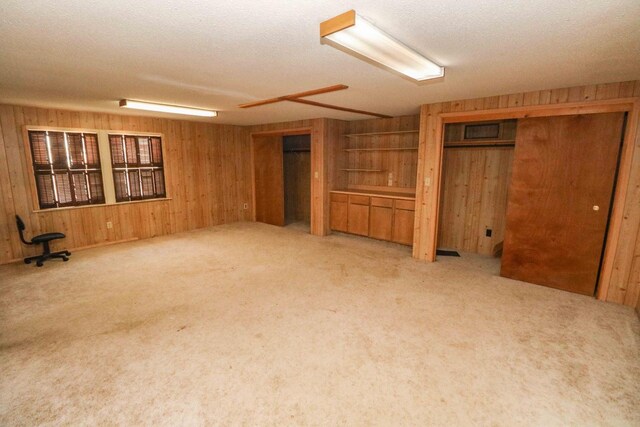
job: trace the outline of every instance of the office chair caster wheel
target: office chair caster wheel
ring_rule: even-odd
[[[65,255],[68,256],[72,255],[71,254],[69,251],[65,251]]]
[[[37,264],[36,262],[37,267],[41,267],[43,266],[43,262],[38,261]]]
[[[69,258],[65,256],[66,257],[62,257],[63,262],[67,262],[69,259]]]
[[[26,264],[31,264],[31,260],[27,259],[25,259],[24,262]]]

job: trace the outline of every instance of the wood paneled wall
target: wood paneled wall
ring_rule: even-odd
[[[442,157],[441,145],[443,114],[455,112],[497,112],[511,108],[523,111],[528,107],[544,109],[550,106],[575,103],[588,104],[595,101],[620,100],[640,97],[640,81],[621,82],[538,91],[422,105],[420,119],[420,147],[418,155],[418,169],[414,242],[414,257],[428,261],[434,260],[433,246],[436,240],[437,218],[435,214],[438,203],[439,164]],[[610,237],[614,242],[613,247],[607,247],[613,261],[609,271],[607,292],[602,296],[606,300],[632,306],[636,305],[640,291],[640,278],[638,265],[640,217],[640,136],[637,131],[640,121],[640,113],[637,107],[628,115],[627,130],[630,140],[622,160],[631,166],[621,172],[629,180],[626,188],[617,188],[623,204],[614,206],[614,212],[620,219],[619,233]],[[485,119],[505,118],[498,114],[491,117]]]
[[[26,246],[20,242],[15,224],[14,215],[19,214],[26,222],[28,236],[49,231],[59,231],[66,234],[66,239],[56,242],[56,246],[71,249],[131,239],[152,237],[242,220],[251,220],[251,181],[248,129],[241,127],[154,118],[0,105],[0,264],[37,253],[37,248]],[[28,158],[22,141],[24,125],[29,125],[106,130],[121,130],[163,133],[165,148],[165,172],[169,200],[137,202],[122,204],[35,212],[31,202],[30,181],[27,165]],[[113,222],[113,228],[107,229],[107,221]],[[249,204],[248,210],[243,209],[244,202]]]
[[[395,134],[357,137],[343,137],[341,142],[342,146],[337,161],[337,168],[342,177],[340,181],[347,184],[341,188],[357,189],[361,188],[384,187],[379,190],[406,189],[414,193],[416,185],[418,144],[418,133]],[[419,130],[419,115],[413,115],[383,119],[369,119],[349,122],[346,134]],[[343,151],[348,148],[362,149],[379,148],[393,148],[391,147],[416,148],[415,150],[363,151]],[[382,170],[379,172],[348,172],[341,169],[357,169],[360,168]]]
[[[512,147],[470,148],[446,148],[444,152],[441,193],[440,216],[438,224],[438,247],[448,248],[487,255],[492,255],[496,246],[504,240],[507,200],[507,196],[514,150]],[[491,229],[491,237],[486,236],[486,229]]]

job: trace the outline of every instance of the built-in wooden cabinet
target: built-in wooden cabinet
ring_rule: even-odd
[[[369,236],[370,237],[382,240],[391,240],[392,236],[393,220],[393,199],[378,197],[371,197],[370,213]]]
[[[413,243],[414,222],[415,212],[415,201],[400,200],[396,200],[394,208],[394,218],[392,238],[391,240],[397,243],[408,245],[412,245]]]
[[[368,196],[354,195],[349,195],[348,216],[348,223],[347,227],[348,233],[360,235],[364,236],[368,236],[369,232],[369,216],[370,212],[369,209],[370,197]]]
[[[330,222],[332,230],[344,232],[407,245],[412,245],[413,239],[415,200],[408,196],[388,194],[363,194],[357,191],[351,192],[341,191],[339,192],[331,192],[331,215]]]
[[[331,193],[330,214],[330,228],[337,231],[348,232],[348,195],[344,194]]]

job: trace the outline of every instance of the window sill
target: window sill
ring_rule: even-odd
[[[171,201],[173,198],[156,198],[152,199],[148,199],[131,201],[123,202],[99,204],[92,205],[74,206],[62,207],[58,208],[42,209],[36,209],[31,212],[37,213],[41,213],[54,212],[66,210],[86,209],[89,208],[97,208],[116,207],[122,205],[137,204],[141,203],[158,202],[162,202]]]

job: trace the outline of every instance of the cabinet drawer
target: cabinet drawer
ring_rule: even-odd
[[[395,207],[396,209],[409,210],[414,211],[415,209],[415,201],[409,200],[395,200]]]
[[[370,201],[370,197],[368,196],[354,195],[349,195],[349,203],[351,204],[366,205],[368,206]]]
[[[333,201],[338,202],[348,202],[348,196],[347,194],[335,193],[330,193],[330,199],[333,203]]]
[[[393,206],[393,200],[389,198],[373,197],[371,197],[371,206],[387,207],[390,208]]]

